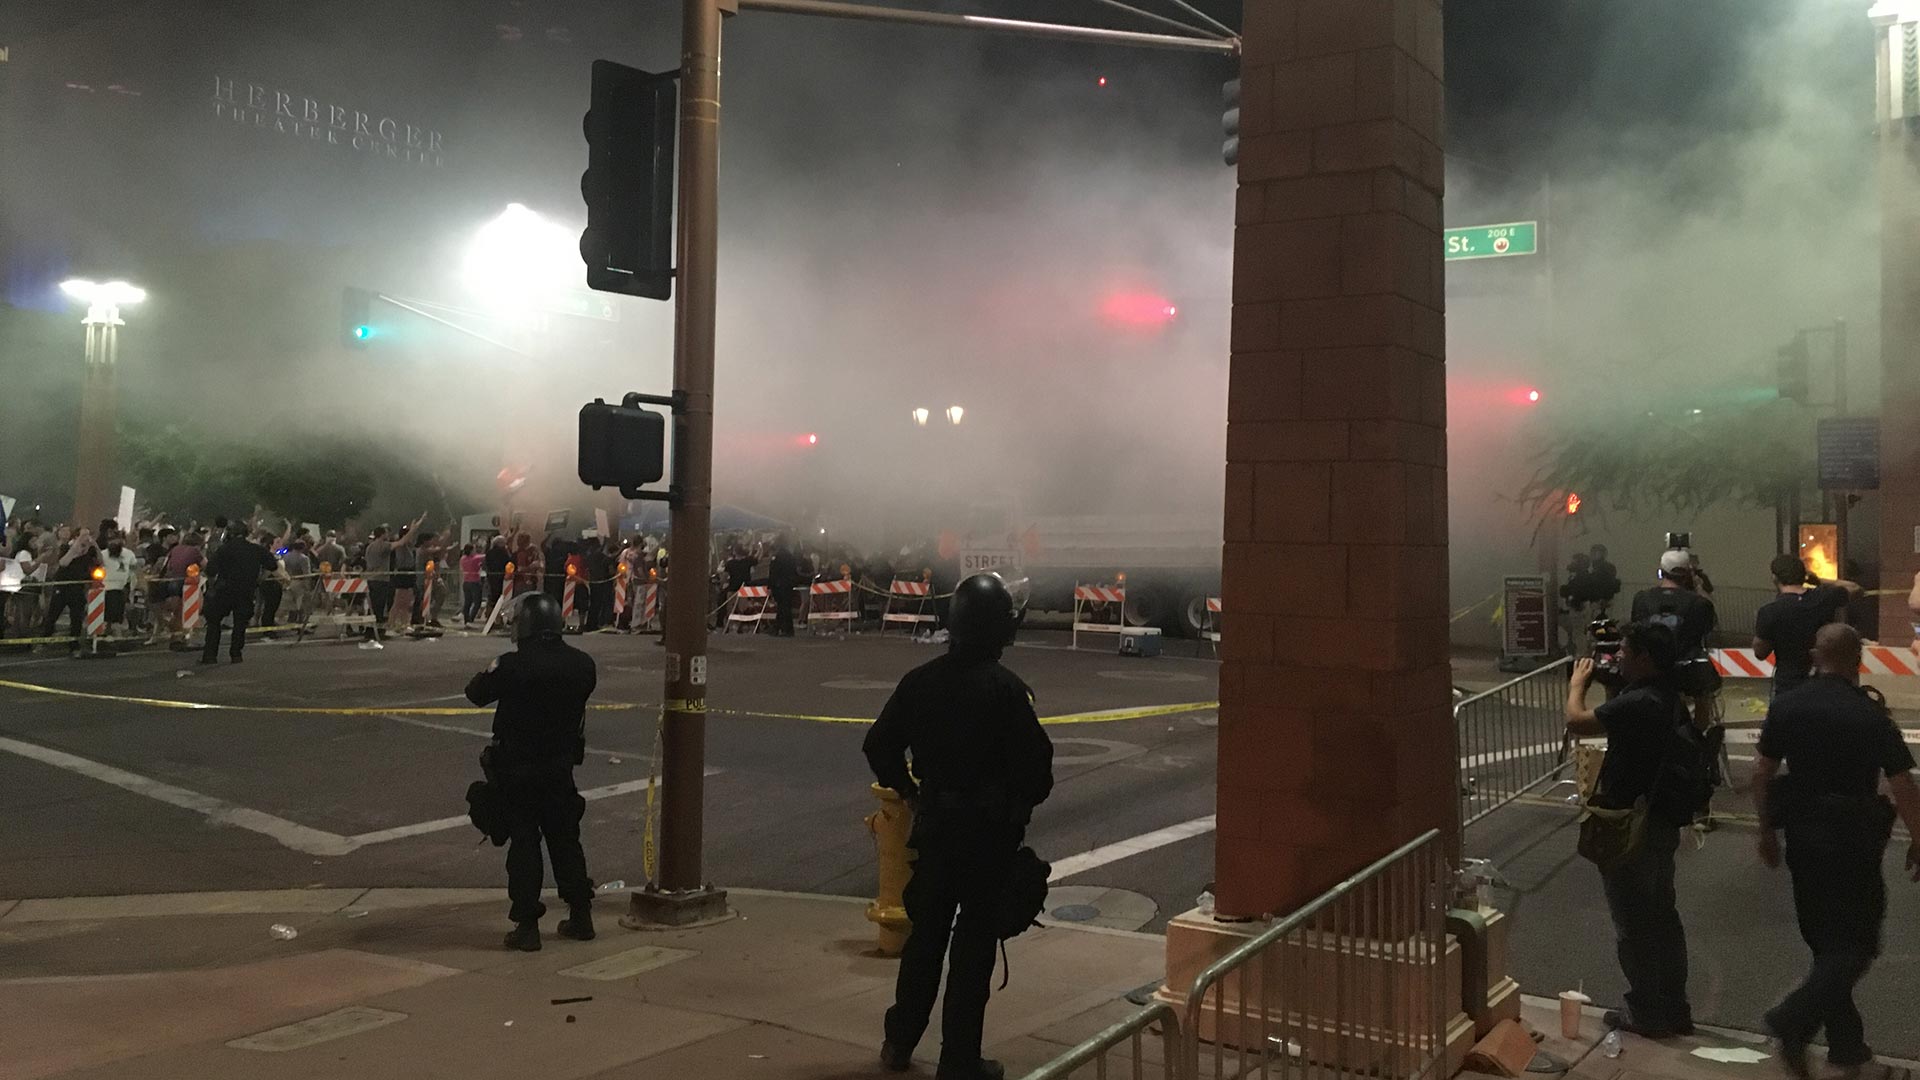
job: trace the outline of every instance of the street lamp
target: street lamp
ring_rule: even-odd
[[[928,424],[930,416],[930,410],[924,407],[916,407],[911,411],[912,419],[917,426],[925,427]]]
[[[958,405],[952,405],[946,411],[946,415],[951,426],[960,424],[965,414],[965,409]]]
[[[531,308],[538,297],[556,292],[579,274],[576,233],[518,203],[512,203],[477,231],[467,247],[462,264],[462,280],[471,291],[493,302]]]
[[[146,291],[123,280],[100,282],[77,278],[62,282],[60,288],[66,295],[88,305],[83,322],[85,367],[77,448],[73,519],[77,524],[97,520],[111,514],[117,503],[110,481],[115,459],[117,331],[124,323],[120,316],[120,306],[139,303],[146,298]]]

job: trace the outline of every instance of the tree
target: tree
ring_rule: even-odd
[[[1548,440],[1544,462],[1516,497],[1539,520],[1561,508],[1566,492],[1577,492],[1589,507],[1630,513],[1697,512],[1724,503],[1774,509],[1785,494],[1798,490],[1813,476],[1813,420],[1806,408],[1790,401],[1770,400],[1699,408],[1670,408],[1593,418],[1583,425],[1559,424],[1562,433]]]

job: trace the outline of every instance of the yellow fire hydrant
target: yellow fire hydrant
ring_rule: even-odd
[[[877,925],[877,948],[883,956],[898,956],[904,947],[910,924],[903,905],[904,890],[911,876],[909,841],[912,827],[912,810],[897,792],[875,783],[870,788],[879,801],[879,807],[864,820],[875,839],[878,858],[878,896],[867,908],[866,917]]]

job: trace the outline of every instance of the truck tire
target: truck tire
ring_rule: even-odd
[[[1203,638],[1209,627],[1209,621],[1206,609],[1207,594],[1202,593],[1189,596],[1180,604],[1174,630],[1177,635],[1189,639],[1198,640]]]
[[[1156,626],[1165,629],[1169,620],[1175,617],[1173,598],[1165,589],[1150,586],[1143,588],[1129,588],[1124,606],[1124,620],[1126,625],[1134,627]]]

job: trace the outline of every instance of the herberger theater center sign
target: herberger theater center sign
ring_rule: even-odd
[[[443,166],[443,135],[440,131],[264,85],[214,75],[212,103],[216,118],[301,140],[400,162],[438,168]]]

